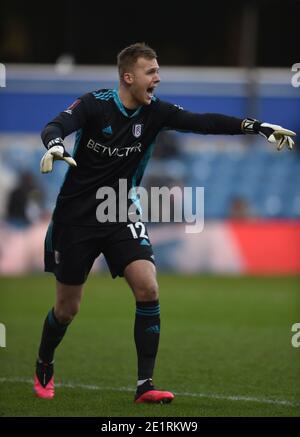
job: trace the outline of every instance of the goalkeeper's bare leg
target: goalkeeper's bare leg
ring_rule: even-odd
[[[34,391],[38,397],[50,399],[54,397],[54,380],[53,371],[54,353],[56,348],[63,338],[69,325],[79,310],[80,305],[83,293],[83,284],[79,285],[69,285],[56,281],[56,302],[54,307],[49,312],[44,322],[42,336],[38,356],[36,363],[36,371],[34,377]]]
[[[156,270],[154,265],[151,261],[145,260],[136,260],[129,264],[124,271],[124,276],[132,290],[136,301],[136,312],[134,330],[134,337],[136,346],[138,363],[138,377],[137,388],[135,398],[135,403],[168,403],[172,401],[175,396],[170,392],[156,390],[153,384],[152,379],[157,351],[158,350],[160,331],[160,311],[158,285],[156,278]]]

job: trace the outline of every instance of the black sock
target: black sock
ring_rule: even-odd
[[[46,318],[44,323],[42,335],[41,342],[39,350],[39,359],[46,363],[50,363],[53,361],[55,349],[61,341],[64,336],[68,326],[68,324],[62,324],[56,319],[53,307],[49,312]]]
[[[136,313],[134,331],[134,335],[138,360],[138,379],[141,380],[149,378],[152,378],[155,361],[159,343],[160,329],[160,309],[159,300],[147,302],[136,302]]]

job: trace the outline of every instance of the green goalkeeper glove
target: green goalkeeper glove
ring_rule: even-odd
[[[40,169],[41,173],[48,173],[52,171],[53,167],[53,162],[56,160],[63,160],[71,166],[77,166],[76,161],[72,157],[65,149],[63,144],[63,140],[61,138],[57,138],[50,141],[47,145],[48,150],[43,156],[40,163]]]
[[[280,126],[267,123],[262,123],[257,120],[253,119],[245,119],[242,124],[242,128],[243,132],[251,134],[257,133],[267,139],[267,141],[276,145],[278,151],[282,150],[285,145],[287,145],[288,149],[291,150],[293,149],[294,142],[291,137],[296,135],[296,133],[290,130],[284,128]]]

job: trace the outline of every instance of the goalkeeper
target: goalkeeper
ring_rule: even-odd
[[[154,256],[146,227],[141,219],[134,224],[130,221],[99,222],[96,212],[100,202],[95,195],[100,187],[111,187],[118,196],[119,179],[126,179],[128,190],[139,185],[152,151],[156,135],[165,128],[202,134],[225,134],[230,135],[259,134],[280,150],[286,146],[292,150],[294,132],[273,124],[258,121],[250,118],[242,119],[219,114],[199,114],[189,112],[178,106],[159,99],[153,94],[160,81],[157,57],[153,49],[142,43],[136,43],[122,50],[118,55],[119,89],[103,89],[83,95],[45,127],[42,133],[42,139],[47,150],[41,161],[41,172],[46,173],[52,171],[54,160],[64,160],[70,166],[59,194],[54,212],[45,240],[45,271],[53,272],[56,278],[56,300],[45,319],[36,364],[34,387],[36,395],[41,398],[54,398],[54,351],[62,340],[72,320],[79,310],[85,282],[95,259],[103,252],[113,278],[120,276],[125,278],[134,295],[135,307],[134,337],[137,355],[137,387],[134,399],[136,403],[170,403],[174,397],[172,392],[155,389],[152,381],[160,334],[160,308]],[[64,149],[63,138],[76,131],[76,136],[73,157]],[[135,205],[138,209],[137,198],[133,196],[129,201],[128,207]]]

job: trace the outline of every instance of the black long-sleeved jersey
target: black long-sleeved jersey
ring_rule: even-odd
[[[78,167],[69,168],[59,194],[53,216],[54,221],[67,224],[86,225],[98,225],[96,210],[100,202],[96,197],[96,193],[99,188],[106,186],[111,187],[118,193],[119,179],[126,179],[128,192],[131,188],[139,185],[154,146],[155,138],[162,129],[170,129],[205,134],[244,134],[241,127],[243,119],[219,114],[199,114],[186,111],[178,106],[153,97],[150,105],[141,106],[134,111],[127,110],[122,103],[116,89],[102,89],[97,91],[86,94],[78,99],[66,110],[62,112],[52,121],[48,124],[42,132],[42,140],[46,146],[50,140],[59,137],[64,138],[71,133],[76,131],[76,135],[73,155]]]

